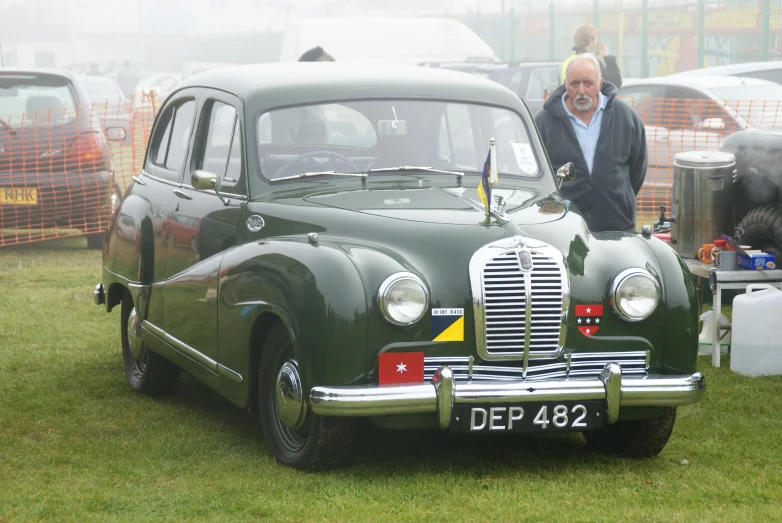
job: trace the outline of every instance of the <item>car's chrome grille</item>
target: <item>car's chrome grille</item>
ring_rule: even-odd
[[[573,353],[565,355],[565,361],[559,362],[531,365],[527,369],[527,380],[576,378],[597,378],[607,363],[616,363],[622,366],[622,375],[645,376],[648,370],[648,351],[633,351],[631,352],[605,353]],[[521,380],[523,375],[522,362],[493,363],[488,361],[472,365],[472,371],[470,375],[470,357],[426,357],[424,365],[425,380],[430,380],[438,368],[446,364],[452,371],[456,380],[481,380],[498,381]]]
[[[542,352],[554,352],[559,349],[560,333],[562,327],[563,297],[565,290],[563,269],[555,260],[544,254],[532,252],[533,267],[528,280],[521,268],[517,252],[509,251],[495,257],[486,263],[483,270],[483,286],[485,322],[485,350],[488,355],[497,355],[510,352],[520,353],[524,351],[525,344],[527,304],[526,299],[527,292],[525,280],[530,281],[531,313],[529,329],[530,333],[530,354]]]

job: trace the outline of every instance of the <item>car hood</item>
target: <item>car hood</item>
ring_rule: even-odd
[[[418,186],[412,187],[364,188],[315,194],[304,197],[306,202],[382,217],[409,221],[439,224],[464,225],[485,225],[486,212],[474,187],[450,187]],[[493,188],[492,193],[493,197],[501,197],[505,204],[504,211],[513,222],[519,220],[528,224],[545,223],[559,219],[566,213],[565,204],[557,194],[545,197],[528,188],[500,187]],[[521,212],[523,217],[513,216]]]

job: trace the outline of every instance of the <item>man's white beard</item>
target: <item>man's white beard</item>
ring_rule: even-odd
[[[593,108],[594,103],[592,99],[584,95],[580,95],[574,98],[574,106],[577,110],[581,112],[586,112]]]

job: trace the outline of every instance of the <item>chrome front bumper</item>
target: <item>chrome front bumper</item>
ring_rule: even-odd
[[[449,366],[440,367],[430,382],[422,384],[381,386],[377,385],[328,387],[313,387],[310,397],[310,407],[315,414],[326,416],[372,416],[419,413],[436,413],[440,428],[447,429],[450,425],[454,405],[485,404],[521,404],[529,402],[579,400],[605,400],[608,415],[607,422],[612,423],[618,419],[620,407],[666,406],[671,407],[693,404],[700,400],[705,390],[705,377],[700,373],[672,376],[650,375],[639,378],[622,377],[622,367],[615,363],[610,363],[605,365],[598,379],[520,380],[496,382],[478,381],[456,382]]]

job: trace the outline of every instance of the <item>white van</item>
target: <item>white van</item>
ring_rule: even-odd
[[[319,45],[339,62],[389,62],[414,65],[423,62],[465,61],[469,60],[486,61],[498,61],[492,48],[472,30],[457,20],[445,18],[344,18],[291,20],[283,34],[280,61],[285,62],[295,61],[307,50]]]

